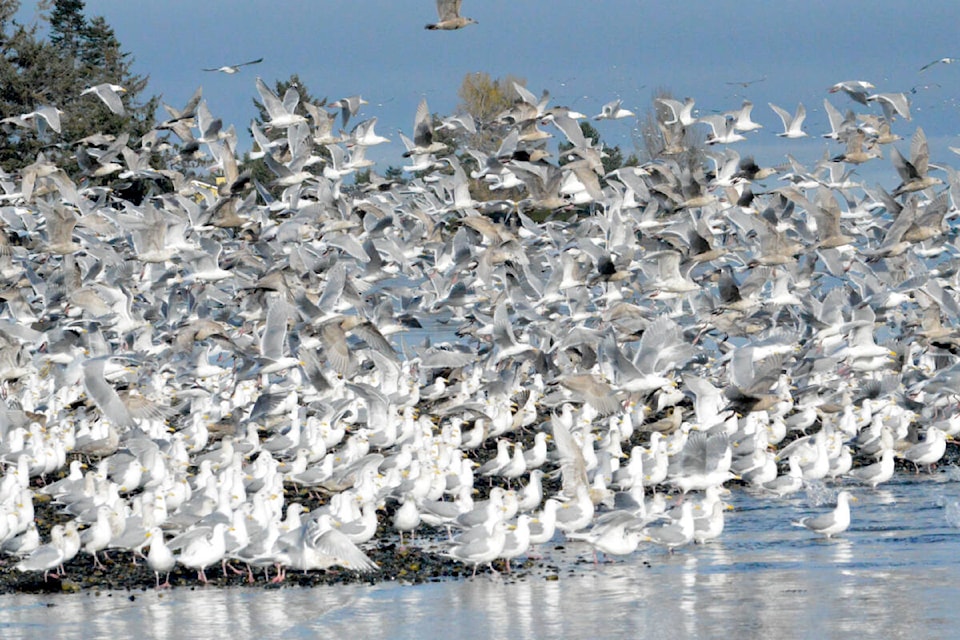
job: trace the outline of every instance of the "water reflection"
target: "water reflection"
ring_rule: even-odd
[[[50,597],[0,596],[0,637],[6,639],[48,637],[129,637],[149,638],[231,636],[293,639],[321,637],[406,638],[646,637],[671,638],[722,636],[812,637],[875,636],[951,636],[960,620],[952,585],[960,563],[960,533],[944,516],[946,500],[957,500],[956,486],[924,484],[915,481],[891,485],[880,491],[858,490],[850,530],[839,538],[826,541],[788,524],[812,506],[804,497],[775,502],[738,493],[724,536],[706,545],[686,548],[671,554],[650,546],[624,561],[599,565],[577,561],[581,549],[548,550],[550,562],[560,566],[559,580],[551,581],[538,572],[526,577],[484,576],[471,580],[413,586],[385,585],[269,590],[178,590],[168,593],[109,594]]]

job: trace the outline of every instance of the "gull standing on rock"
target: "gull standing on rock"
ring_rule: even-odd
[[[163,531],[158,527],[154,527],[145,534],[150,547],[147,557],[147,562],[151,569],[155,571],[157,589],[170,587],[169,575],[176,563],[176,558],[166,545],[163,536]],[[166,573],[166,578],[164,583],[160,583],[159,578],[161,572]]]
[[[878,462],[853,469],[848,474],[861,483],[867,484],[874,488],[881,483],[886,482],[892,478],[895,470],[895,449],[885,449]]]

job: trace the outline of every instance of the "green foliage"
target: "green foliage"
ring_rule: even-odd
[[[89,18],[84,14],[85,3],[81,0],[58,0],[38,6],[38,23],[28,26],[17,23],[14,19],[20,4],[17,0],[0,0],[0,119],[15,117],[48,106],[60,109],[61,131],[43,130],[10,122],[2,124],[5,135],[0,142],[0,166],[5,170],[15,170],[34,162],[39,152],[69,171],[76,170],[76,164],[71,162],[72,145],[82,138],[97,133],[116,135],[127,131],[134,141],[152,129],[158,97],[140,98],[147,85],[147,78],[132,73],[133,60],[122,48],[113,30],[102,17]],[[84,89],[102,83],[118,84],[125,88],[123,99],[125,115],[114,114],[94,95],[80,95]],[[53,6],[49,13],[41,11],[47,6]],[[49,32],[45,38],[39,34]]]
[[[49,16],[48,20],[50,27],[50,41],[62,54],[76,59],[83,58],[82,54],[86,48],[84,40],[84,36],[87,29],[87,22],[83,14],[84,4],[83,0],[57,0]]]

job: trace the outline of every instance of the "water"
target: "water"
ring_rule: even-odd
[[[951,637],[960,623],[956,581],[960,563],[960,530],[954,526],[960,485],[955,474],[943,473],[932,476],[897,476],[896,481],[875,491],[855,487],[851,528],[837,540],[822,540],[789,523],[797,518],[827,509],[816,492],[782,500],[753,497],[735,489],[723,536],[709,544],[681,549],[672,554],[647,546],[625,560],[593,566],[591,550],[578,542],[547,550],[548,564],[560,567],[557,581],[546,579],[551,570],[537,569],[523,578],[483,575],[471,580],[416,585],[339,586],[308,589],[180,589],[169,592],[108,593],[53,596],[15,595],[0,597],[0,635],[3,639],[117,637],[159,638],[232,636],[267,638],[573,638],[584,637],[729,638]]]

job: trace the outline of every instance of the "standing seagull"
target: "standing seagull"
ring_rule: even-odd
[[[425,29],[432,30],[455,30],[463,28],[471,24],[475,24],[478,22],[471,18],[465,18],[460,15],[460,7],[463,0],[437,0],[437,9],[439,20],[437,23],[425,25]]]
[[[850,524],[849,500],[857,500],[846,490],[838,492],[837,505],[833,511],[816,516],[808,516],[792,523],[796,526],[802,526],[819,535],[829,538],[846,530]]]
[[[257,59],[233,65],[226,65],[216,68],[204,68],[201,70],[211,72],[221,72],[230,75],[238,73],[241,67],[262,63],[263,59],[262,57]]]

